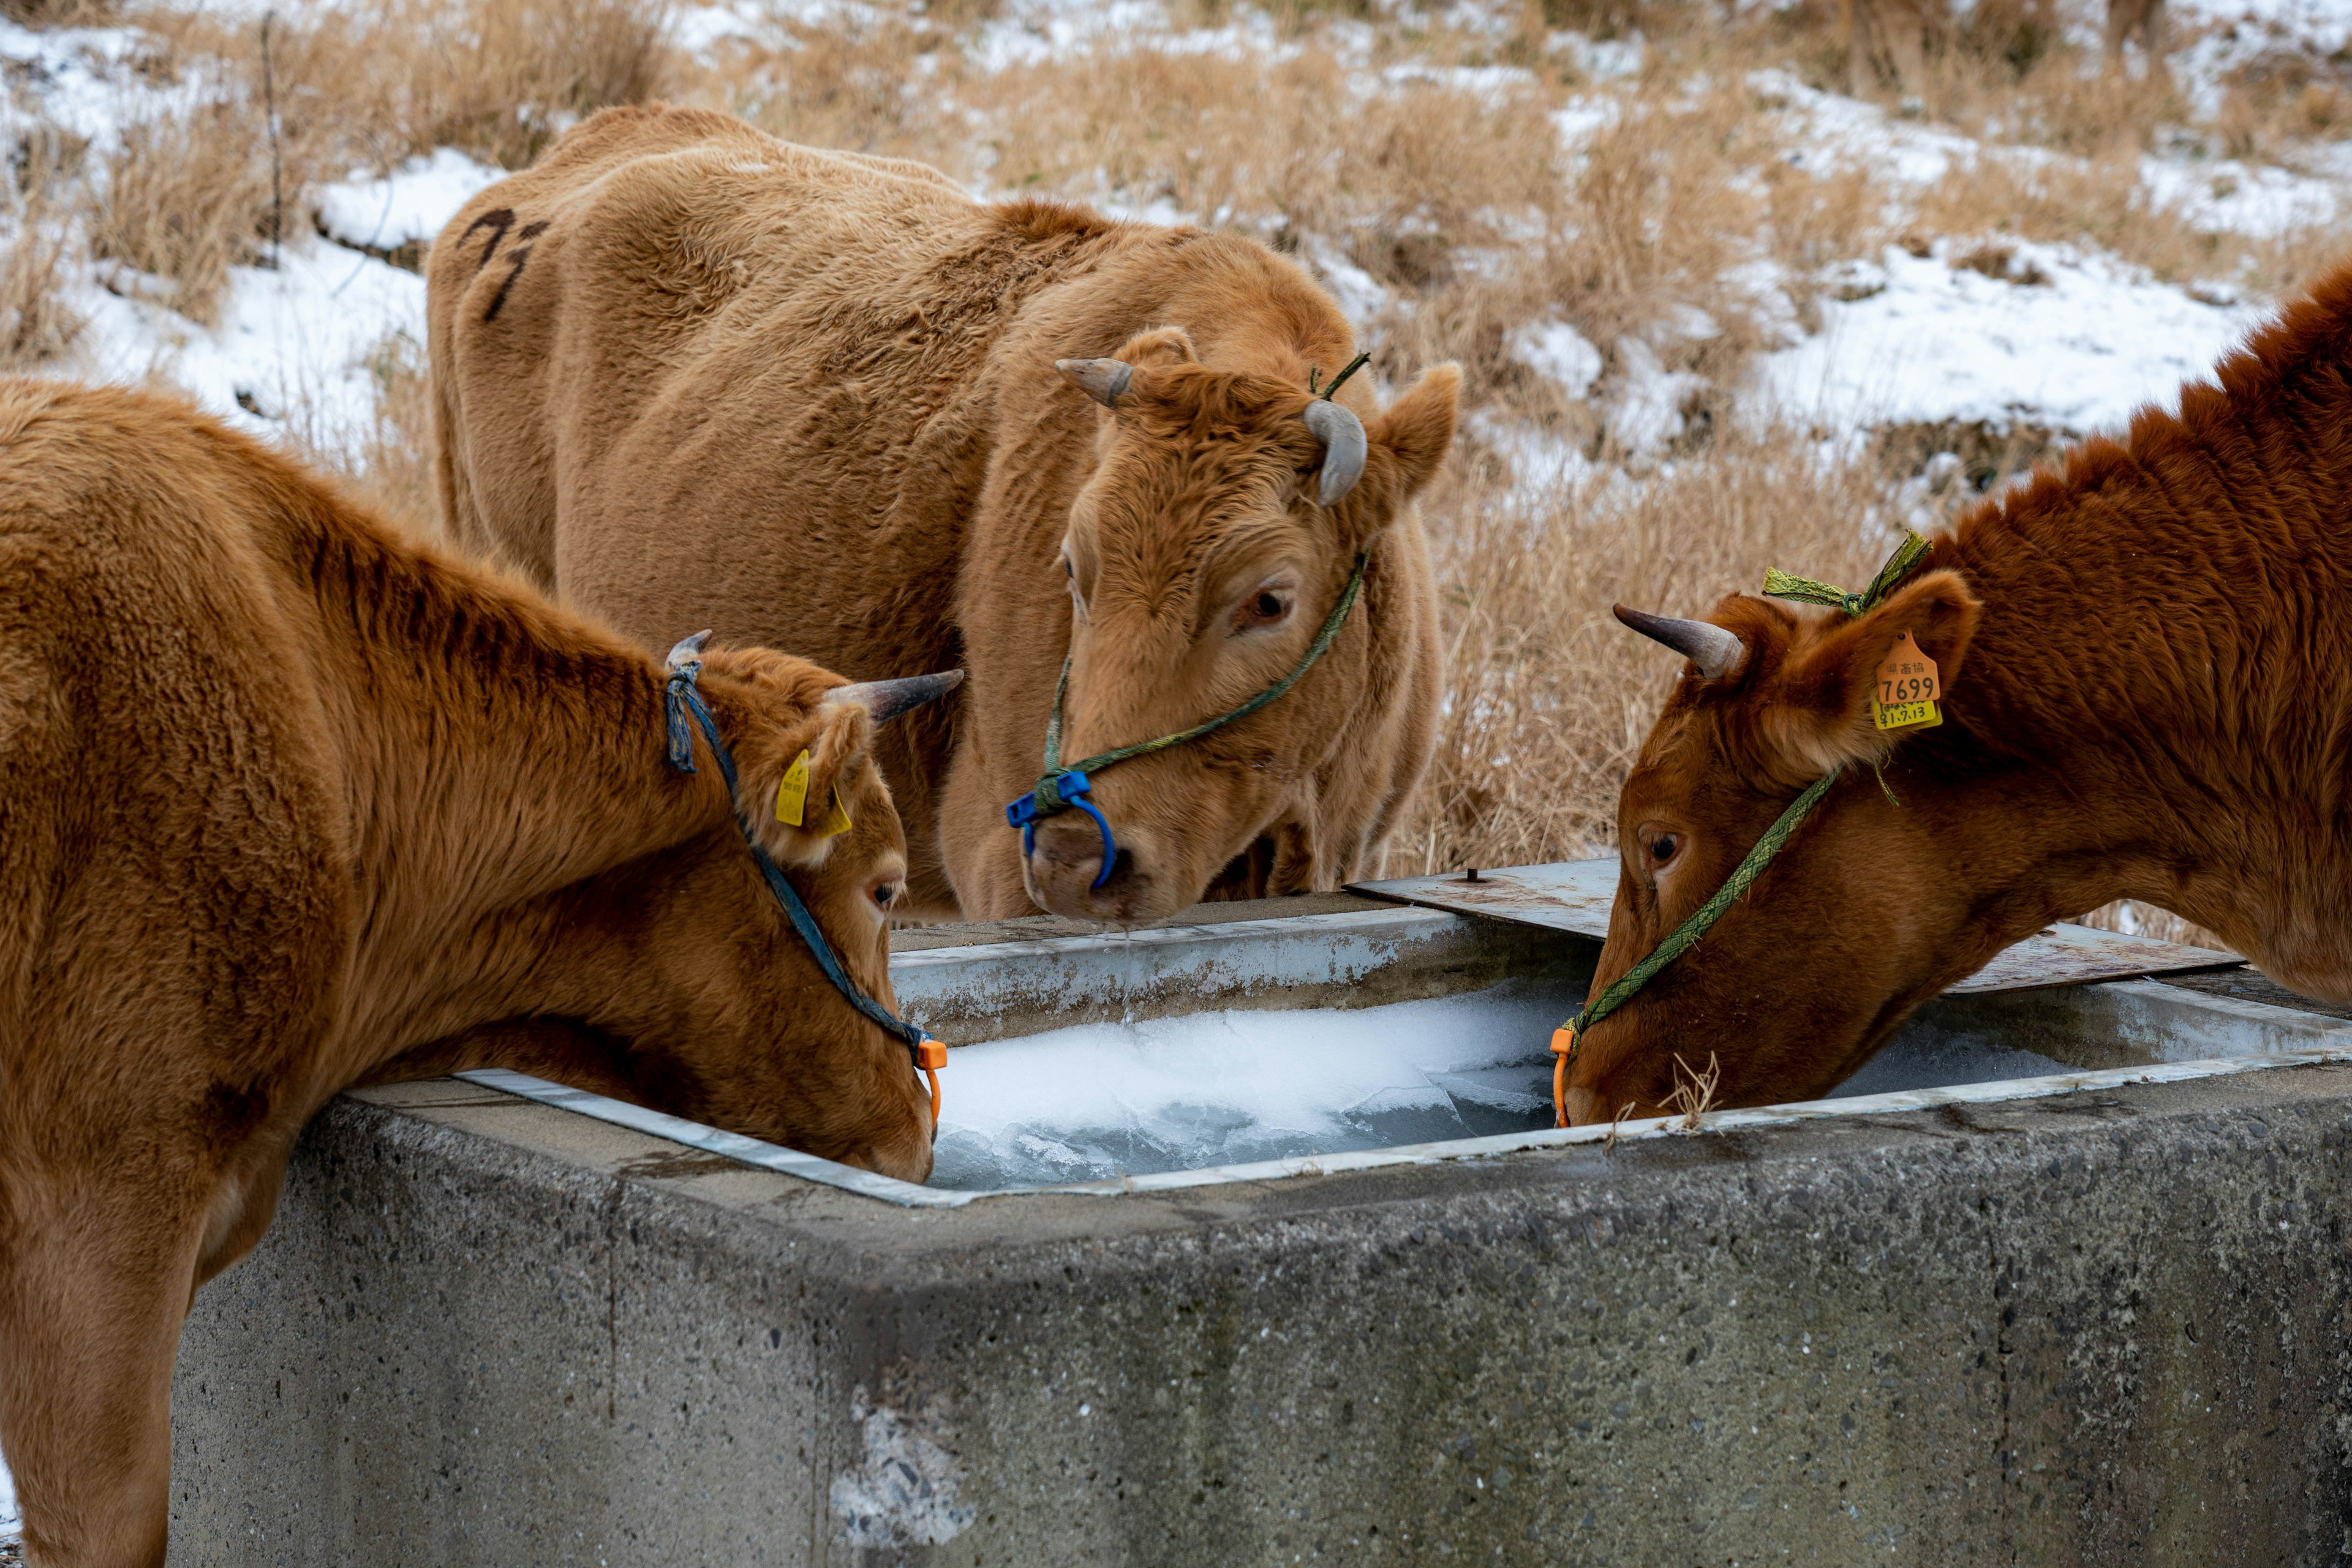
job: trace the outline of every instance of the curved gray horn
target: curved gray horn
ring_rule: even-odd
[[[865,706],[877,724],[883,723],[948,693],[961,684],[965,673],[960,668],[913,677],[845,685],[827,691],[824,701],[830,703],[855,702]]]
[[[1707,622],[1659,616],[1617,605],[1612,607],[1616,618],[1626,626],[1690,658],[1703,679],[1715,680],[1738,673],[1744,666],[1748,653],[1747,646],[1732,632]]]
[[[1327,449],[1320,475],[1318,503],[1327,508],[1335,506],[1358,484],[1367,462],[1368,446],[1365,429],[1354,412],[1326,398],[1309,401],[1301,417]]]
[[[1055,368],[1063,376],[1107,407],[1115,407],[1118,399],[1129,390],[1135,367],[1127,362],[1110,357],[1107,359],[1068,359],[1055,361]]]
[[[688,663],[699,661],[705,646],[713,633],[709,628],[681,639],[674,645],[667,658],[667,668],[675,671]]]

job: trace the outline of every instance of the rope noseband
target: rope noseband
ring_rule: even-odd
[[[935,1135],[942,1102],[938,1069],[946,1065],[946,1047],[918,1026],[899,1018],[866,994],[845,970],[813,915],[733,805],[738,790],[734,761],[697,688],[701,637],[688,638],[672,650],[665,702],[668,762],[681,772],[696,773],[688,715],[701,729],[725,783],[736,823],[766,883],[830,983],[858,1013],[907,1045],[914,1068],[928,1079]]]
[[[1644,958],[1554,1032],[1549,1048],[1556,1058],[1553,1085],[1557,1127],[1568,1126],[1565,1100],[1566,1078],[1584,1034],[1620,1006],[1670,963],[1695,946],[1717,920],[1751,886],[1832,786],[1843,770],[1835,768],[1803,791],[1766,831],[1720,889]],[[1928,542],[1914,532],[1907,535],[1863,594],[1848,595],[1831,585],[1772,570],[1768,572],[1763,589],[1768,595],[1838,608],[1849,616],[1859,616],[1874,606],[1921,563],[1929,552]]]

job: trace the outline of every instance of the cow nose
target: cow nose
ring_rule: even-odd
[[[1058,879],[1083,875],[1089,884],[1100,872],[1102,848],[1100,836],[1089,818],[1055,819],[1038,826],[1034,858]]]
[[[1144,910],[1152,881],[1145,868],[1149,846],[1139,841],[1150,835],[1139,828],[1137,845],[1118,844],[1108,877],[1102,876],[1102,838],[1090,819],[1074,812],[1039,825],[1028,868],[1032,893],[1047,910],[1071,918],[1115,922],[1157,916],[1164,911]]]

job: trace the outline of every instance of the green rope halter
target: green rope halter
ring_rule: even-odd
[[[1584,1034],[1628,1000],[1662,970],[1694,947],[1717,921],[1751,886],[1832,786],[1843,770],[1833,769],[1802,792],[1765,832],[1720,889],[1644,958],[1555,1031],[1550,1048],[1556,1057],[1554,1087],[1558,1125],[1566,1126],[1565,1076]],[[1767,595],[1832,607],[1856,618],[1877,605],[1930,552],[1929,542],[1907,531],[1903,541],[1863,594],[1850,595],[1826,584],[1768,569],[1763,587]]]
[[[1023,831],[1024,854],[1033,851],[1035,821],[1075,808],[1093,817],[1103,840],[1103,859],[1094,887],[1100,887],[1110,876],[1117,847],[1107,820],[1087,797],[1093,775],[1116,763],[1187,743],[1254,713],[1286,694],[1328,649],[1346,621],[1361,587],[1369,558],[1368,552],[1360,552],[1343,591],[1304,657],[1289,672],[1238,707],[1184,731],[1104,752],[1066,768],[1060,762],[1065,702],[1071,659],[1066,655],[1045,733],[1042,773],[1031,793],[1007,805],[1007,822]]]

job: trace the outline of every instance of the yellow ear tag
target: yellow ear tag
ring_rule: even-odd
[[[804,749],[788,768],[780,784],[776,797],[775,815],[780,823],[797,827],[803,825],[805,802],[808,790],[810,753]]]
[[[1905,632],[1877,670],[1872,705],[1874,725],[1882,731],[1911,727],[1935,727],[1942,722],[1937,700],[1941,696],[1937,664],[1917,648],[1910,632]]]
[[[828,838],[848,830],[853,826],[853,823],[841,800],[837,787],[834,792],[831,809],[824,824],[816,835],[820,839]]]

